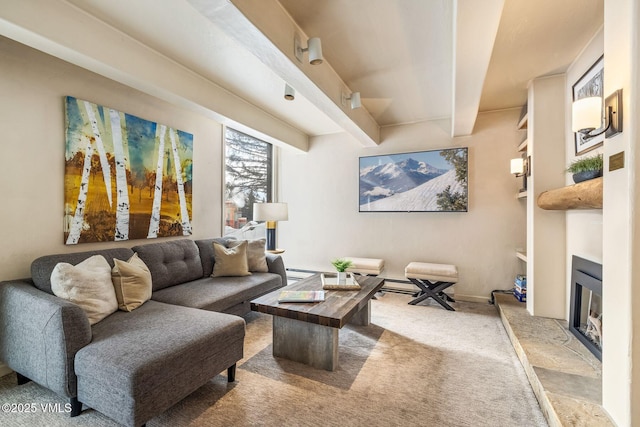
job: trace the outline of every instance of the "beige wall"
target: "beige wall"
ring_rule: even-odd
[[[565,320],[569,317],[572,257],[574,255],[602,264],[602,210],[567,210],[566,215],[566,312]],[[566,135],[566,164],[568,165],[577,158],[575,154],[574,134],[571,129],[572,85],[603,55],[604,47],[604,33],[601,28],[566,72],[567,78],[565,103],[567,122],[565,129]],[[585,154],[587,157],[604,152],[601,147]],[[570,173],[566,173],[566,185],[574,184]]]
[[[449,122],[429,122],[382,129],[383,143],[377,148],[363,148],[344,133],[313,138],[308,153],[302,154],[282,150],[280,201],[289,202],[289,221],[278,223],[278,246],[287,250],[284,255],[286,267],[319,270],[330,270],[329,260],[344,255],[383,258],[386,263],[385,277],[404,279],[404,268],[409,261],[450,263],[458,266],[460,280],[454,290],[458,297],[486,301],[493,289],[510,289],[515,276],[522,268],[515,256],[515,249],[525,246],[525,205],[515,197],[522,181],[510,175],[509,160],[518,156],[517,147],[524,135],[516,129],[519,113],[517,109],[479,115],[473,136],[451,139]],[[469,147],[469,213],[358,213],[358,157],[363,156],[446,148],[451,147]]]
[[[0,216],[2,223],[0,261],[0,280],[30,276],[29,267],[33,258],[45,254],[88,250],[97,247],[129,246],[146,242],[142,240],[117,243],[84,244],[72,246],[64,246],[62,227],[63,207],[64,141],[64,110],[63,97],[69,95],[107,106],[192,133],[194,138],[193,237],[198,238],[221,235],[221,148],[222,126],[216,122],[147,95],[7,39],[0,37],[0,91],[3,100],[0,104],[0,131],[3,154],[0,158],[3,200],[0,206]]]

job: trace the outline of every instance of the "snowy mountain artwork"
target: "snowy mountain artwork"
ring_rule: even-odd
[[[182,131],[109,108],[71,97],[65,97],[66,127],[64,240],[66,244],[150,238],[191,234],[193,146],[193,135]]]
[[[468,148],[453,148],[447,149],[376,156],[361,157],[359,167],[359,212],[466,212],[468,208],[468,165]]]

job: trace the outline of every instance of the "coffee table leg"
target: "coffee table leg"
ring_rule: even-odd
[[[316,368],[334,371],[338,365],[338,343],[339,329],[305,322],[278,316],[273,316],[273,355],[306,364]]]
[[[367,326],[370,324],[371,318],[371,301],[368,301],[366,306],[362,308],[362,309],[353,316],[349,323],[354,325]]]

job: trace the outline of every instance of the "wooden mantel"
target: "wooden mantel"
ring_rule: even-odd
[[[557,189],[547,191],[540,194],[537,199],[537,205],[541,208],[547,210],[591,209],[602,209],[603,203],[603,178],[599,177],[573,185]]]

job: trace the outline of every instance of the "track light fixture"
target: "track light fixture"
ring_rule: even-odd
[[[297,33],[294,37],[294,54],[299,62],[303,62],[303,52],[309,52],[309,63],[312,65],[318,65],[323,63],[323,59],[322,52],[321,42],[320,38],[316,37],[308,39],[307,46],[306,48],[302,47],[300,37]]]
[[[354,92],[349,96],[348,96],[344,93],[342,93],[342,105],[346,107],[348,101],[350,100],[350,105],[351,109],[356,109],[361,107],[361,101],[360,92]]]
[[[284,99],[289,101],[293,101],[295,98],[295,89],[294,89],[286,83],[285,84]]]

